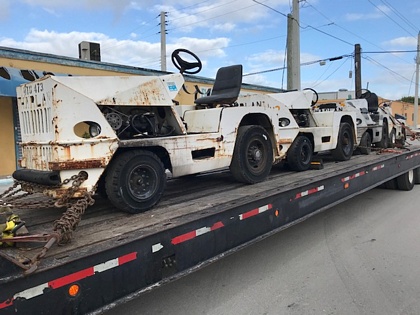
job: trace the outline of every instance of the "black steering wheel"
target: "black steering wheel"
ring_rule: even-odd
[[[371,91],[367,89],[362,89],[361,92],[360,98],[365,99],[369,99],[372,95]]]
[[[315,96],[315,100],[312,100],[311,105],[311,106],[315,106],[317,104],[319,97],[318,93],[313,89],[311,88],[306,88],[303,90],[312,90],[310,91],[314,92]]]
[[[195,74],[201,71],[202,67],[202,63],[200,59],[195,54],[190,51],[186,49],[176,49],[172,54],[171,56],[172,62],[177,69],[180,70],[180,73]],[[188,55],[189,55],[195,59],[195,61],[193,62],[186,61],[186,60],[181,58],[180,53],[184,53]],[[190,69],[195,69],[193,68],[197,68],[196,70],[192,70]]]

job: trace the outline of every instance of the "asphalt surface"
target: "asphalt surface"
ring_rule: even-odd
[[[192,274],[142,295],[136,299],[108,311],[107,315],[126,314],[290,314],[420,314],[420,184],[409,192],[375,189],[352,199],[206,267]]]

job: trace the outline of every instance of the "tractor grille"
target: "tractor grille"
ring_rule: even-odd
[[[20,114],[22,134],[24,142],[26,137],[30,137],[31,138],[36,135],[41,136],[50,135],[52,132],[52,116],[51,107],[47,107],[45,103],[44,104],[29,104],[25,102],[24,110],[21,107]],[[32,107],[31,105],[36,105]],[[30,99],[35,97],[31,97]]]
[[[26,168],[30,169],[43,170],[49,170],[48,164],[53,158],[53,151],[51,145],[26,145],[22,147],[22,154],[25,160],[25,164]]]

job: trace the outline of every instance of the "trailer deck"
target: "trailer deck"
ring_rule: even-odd
[[[37,303],[50,303],[51,314],[64,313],[81,314],[97,311],[124,299],[191,272],[227,254],[301,221],[316,213],[388,181],[420,165],[420,146],[410,146],[408,150],[403,150],[399,153],[386,153],[366,155],[355,155],[347,162],[334,162],[324,155],[324,169],[301,172],[293,172],[274,167],[267,181],[253,185],[246,185],[236,182],[228,171],[217,172],[169,180],[163,199],[157,207],[144,213],[132,215],[116,211],[106,200],[97,196],[95,205],[88,208],[73,236],[72,242],[63,246],[53,246],[42,259],[37,270],[32,274],[25,277],[23,270],[3,257],[7,255],[20,260],[38,251],[13,248],[1,248],[0,268],[0,310],[10,313],[32,311]],[[25,221],[30,234],[51,231],[53,222],[61,216],[61,209],[48,209],[30,210],[20,209],[15,211]],[[78,284],[80,292],[74,296],[69,296],[68,289],[72,284]],[[39,310],[46,314],[47,309]]]

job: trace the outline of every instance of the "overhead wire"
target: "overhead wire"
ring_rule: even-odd
[[[415,37],[412,33],[405,28],[399,23],[390,16],[383,10],[378,6],[371,1],[372,0],[366,0],[370,3],[379,11],[381,12],[397,25],[402,29],[408,33],[412,36]]]
[[[332,75],[336,73],[348,60],[351,57],[347,56],[347,58],[332,72],[324,79],[318,83],[311,86],[314,87],[315,87],[329,79]]]
[[[306,4],[307,4],[315,11],[322,16],[331,23],[335,26],[356,37],[382,50],[384,50],[383,48],[379,46],[365,38],[345,28],[333,21],[319,10],[307,0],[304,0]],[[412,63],[396,55],[395,57],[407,63]]]
[[[404,79],[406,81],[411,82],[413,81],[405,77],[399,73],[387,67],[381,63],[372,58],[368,56],[362,56],[362,58],[363,58],[378,66],[379,66],[387,70],[391,73],[400,78]]]
[[[226,12],[222,14],[205,19],[200,19],[199,21],[187,24],[172,28],[171,28],[166,31],[171,31],[186,27],[200,23],[210,20],[236,12],[242,10],[246,9],[254,5],[250,5],[250,6],[245,7],[227,12]],[[230,4],[230,3],[238,1],[239,0],[232,0],[234,1],[227,2],[217,6],[214,6],[205,10],[194,12],[194,16],[200,13],[212,10],[217,8],[223,6]],[[185,19],[185,16],[171,20],[174,21],[182,18]]]
[[[381,2],[385,4],[387,6],[402,20],[415,31],[418,32],[420,28],[415,25],[410,21],[394,7],[387,1],[385,0],[381,0]]]
[[[149,20],[142,25],[131,30],[131,31],[124,33],[124,35],[132,34],[134,31],[143,27],[145,27],[154,20],[156,20],[159,16],[159,15]],[[110,46],[107,46],[101,47],[101,50],[104,51],[108,49],[116,47],[121,45],[121,43],[118,43],[118,44]],[[159,26],[157,25],[155,25],[150,27],[144,32],[139,34],[135,34],[138,35],[136,36],[144,34],[150,30],[154,29]],[[141,38],[144,39],[156,35],[156,33],[154,33],[152,34]]]
[[[300,64],[300,66],[305,66],[314,64],[319,63],[323,61],[334,61],[339,60],[345,57],[349,57],[354,55],[351,54],[345,54],[347,55],[342,55],[340,56],[322,59],[315,60],[306,62]],[[282,67],[276,68],[249,73],[242,75],[244,76],[248,76],[252,75],[265,73],[277,71],[287,68],[288,67],[284,66]]]

